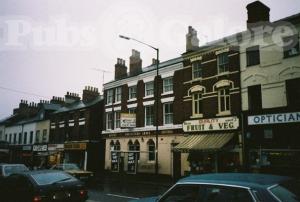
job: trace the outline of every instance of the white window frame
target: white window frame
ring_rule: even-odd
[[[201,92],[196,92],[192,94],[192,113],[193,117],[201,117],[203,116],[203,96]],[[198,114],[196,111],[196,103],[197,101],[197,105],[199,102],[202,102],[201,105],[202,103],[202,112],[201,109],[199,109],[199,104],[198,107]],[[196,101],[195,97],[197,94],[198,96],[197,100]]]
[[[120,129],[121,128],[120,124],[121,124],[120,120],[121,116],[121,111],[114,111],[114,128],[116,129]],[[119,115],[119,117],[116,116]],[[120,126],[117,126],[118,125]]]
[[[115,103],[120,102],[121,102],[122,96],[122,87],[118,87],[116,88],[115,89]]]
[[[135,99],[137,96],[137,86],[136,85],[134,86],[130,86],[129,89],[129,99]],[[134,95],[134,96],[131,95],[135,94]]]
[[[171,102],[167,103],[166,102],[163,106],[163,113],[164,121],[164,125],[173,125],[174,112],[173,103]],[[170,113],[166,113],[166,107],[169,106],[172,105],[171,108],[172,106],[172,113],[168,112]],[[167,123],[167,116],[171,116],[171,122]]]
[[[148,161],[151,162],[155,161],[156,157],[156,151],[155,153],[156,149],[156,146],[154,141],[152,141],[154,140],[150,141],[154,143],[152,144],[151,145],[149,140],[147,143],[148,157]],[[150,161],[150,153],[153,154],[154,154],[154,159],[151,159]],[[150,146],[153,146],[154,144],[154,150],[150,152]]]
[[[145,97],[152,96],[154,95],[154,81],[150,81],[150,82],[145,83]],[[151,85],[152,87],[153,88],[149,88],[150,84],[153,84]],[[148,93],[149,92],[151,93]]]
[[[228,87],[224,87],[226,88],[222,88],[218,89],[218,110],[220,115],[226,115],[231,113],[231,103],[230,92],[230,88]],[[224,99],[224,109],[226,110],[222,111],[221,110],[222,106],[221,105],[221,99]],[[226,90],[228,90],[228,94],[226,94]],[[227,108],[227,104],[228,104],[228,110]],[[227,97],[228,99],[228,101],[227,101]],[[229,102],[230,103],[226,103],[228,102]]]
[[[144,122],[145,127],[149,126],[153,126],[154,124],[154,105],[147,105],[149,106],[145,106],[144,110],[145,108],[145,124]],[[147,124],[147,115],[148,117],[147,112],[147,108],[149,108],[152,107],[152,112],[153,110],[152,116],[152,124],[148,125]],[[151,119],[151,116],[149,116],[150,117]]]
[[[107,90],[107,95],[106,104],[112,104],[113,102],[113,89],[109,89],[111,90]]]
[[[106,115],[106,130],[112,130],[113,128],[113,112],[107,112]],[[109,115],[111,115],[111,120],[109,120]],[[109,125],[109,121],[110,123],[110,128]]]
[[[229,59],[228,52],[223,52],[225,53],[221,53],[217,55],[218,72],[218,74],[221,74],[229,72]],[[226,62],[222,61],[221,62],[221,57],[227,57],[227,61]],[[225,70],[223,71],[219,71],[221,70],[221,66],[222,66],[222,70]]]
[[[169,92],[173,92],[173,77],[167,77],[169,78],[164,78],[163,81],[163,93]]]
[[[197,61],[193,61],[192,64],[192,78],[195,79],[201,79],[202,77],[202,72],[203,74],[202,69],[202,65],[201,60],[195,60]],[[197,77],[195,77],[195,73],[198,72],[196,73],[201,72],[201,75]],[[196,66],[197,68],[199,68],[196,72],[195,70]],[[197,63],[197,66],[196,65]]]

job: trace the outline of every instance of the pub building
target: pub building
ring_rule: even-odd
[[[64,104],[60,109],[52,113],[50,128],[50,143],[53,149],[58,152],[50,157],[53,163],[75,163],[82,169],[92,171],[97,174],[101,174],[103,170],[104,160],[104,146],[101,137],[102,125],[103,97],[99,93],[97,88],[86,86],[83,92],[82,101],[78,94],[67,92],[64,98],[60,98]]]
[[[272,22],[269,21],[269,13],[270,9],[265,5],[259,2],[255,2],[248,5],[248,28],[255,26],[250,24],[257,16],[251,15],[252,10],[262,13],[263,19],[260,19],[261,23],[273,27],[284,25],[290,30],[288,34],[278,33],[274,32],[272,36],[266,35],[261,35],[249,43],[241,46],[241,58],[244,58],[241,63],[242,108],[244,116],[244,121],[245,153],[246,161],[250,171],[287,175],[299,176],[300,162],[300,138],[299,134],[300,128],[300,61],[299,41],[300,21],[300,13]],[[269,40],[268,37],[276,38],[283,42],[281,46],[278,45],[277,41]],[[286,41],[289,41],[289,46],[284,45]],[[262,40],[266,43],[263,45],[259,44]],[[255,51],[252,47],[256,47]]]
[[[243,163],[241,141],[240,113],[241,109],[240,84],[240,57],[238,48],[224,44],[220,41],[212,42],[204,46],[198,47],[197,31],[190,26],[186,38],[186,52],[182,54],[184,68],[177,73],[182,75],[179,81],[181,87],[177,96],[182,99],[178,105],[182,115],[183,129],[185,136],[184,140],[174,147],[173,153],[185,153],[190,166],[189,173],[201,173],[238,171]]]
[[[156,60],[153,59],[152,64],[143,68],[139,52],[132,49],[132,54],[129,59],[129,72],[124,60],[119,58],[115,66],[115,77],[113,81],[104,84],[105,114],[103,136],[106,142],[105,168],[109,173],[117,175],[121,173],[144,175],[150,176],[156,172],[156,159],[155,150],[158,148],[158,174],[168,177],[180,176],[184,174],[184,170],[188,169],[188,165],[186,161],[180,161],[180,155],[173,156],[172,148],[184,138],[182,131],[182,122],[179,117],[183,115],[176,103],[182,98],[176,97],[181,84],[177,80],[181,76],[175,72],[182,68],[182,58],[180,57],[159,63],[159,76],[156,76]],[[156,115],[158,115],[158,147],[156,144]],[[158,111],[156,112],[156,104],[158,104]],[[158,103],[154,100],[158,96]],[[155,85],[156,81],[158,81],[158,86]]]

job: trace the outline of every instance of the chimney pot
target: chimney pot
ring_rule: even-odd
[[[189,26],[188,29],[188,33],[186,35],[186,49],[187,53],[189,51],[194,51],[198,49],[199,47],[199,40],[197,36],[197,31],[191,26]]]

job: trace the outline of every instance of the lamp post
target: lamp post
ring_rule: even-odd
[[[159,49],[152,46],[148,44],[133,38],[122,35],[119,35],[120,38],[128,40],[132,40],[147,46],[155,50],[156,52],[156,72],[155,89],[155,97],[156,109],[155,107],[156,115],[156,124],[155,122],[156,127],[155,140],[156,140],[155,155],[155,174],[158,174],[158,103],[159,99],[158,95],[158,87],[159,63]]]

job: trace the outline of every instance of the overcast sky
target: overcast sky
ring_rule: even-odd
[[[152,49],[138,44],[133,41],[129,41],[118,38],[119,34],[127,35],[148,43],[160,49],[160,61],[171,59],[178,56],[185,51],[185,36],[188,26],[192,25],[198,32],[201,44],[245,29],[247,12],[245,7],[252,0],[228,0],[224,1],[216,0],[205,1],[201,0],[162,0],[158,1],[144,0],[114,0],[108,1],[94,0],[0,0],[0,119],[12,114],[12,110],[17,107],[21,99],[37,102],[41,99],[49,99],[53,96],[64,96],[67,91],[82,94],[82,90],[87,84],[101,89],[102,81],[102,73],[93,69],[100,69],[112,72],[105,74],[104,82],[112,81],[114,73],[114,65],[119,57],[125,59],[127,65],[132,48],[140,51],[144,66],[149,65],[155,53]],[[300,0],[263,0],[263,2],[271,8],[271,21],[295,14],[300,12]]]

